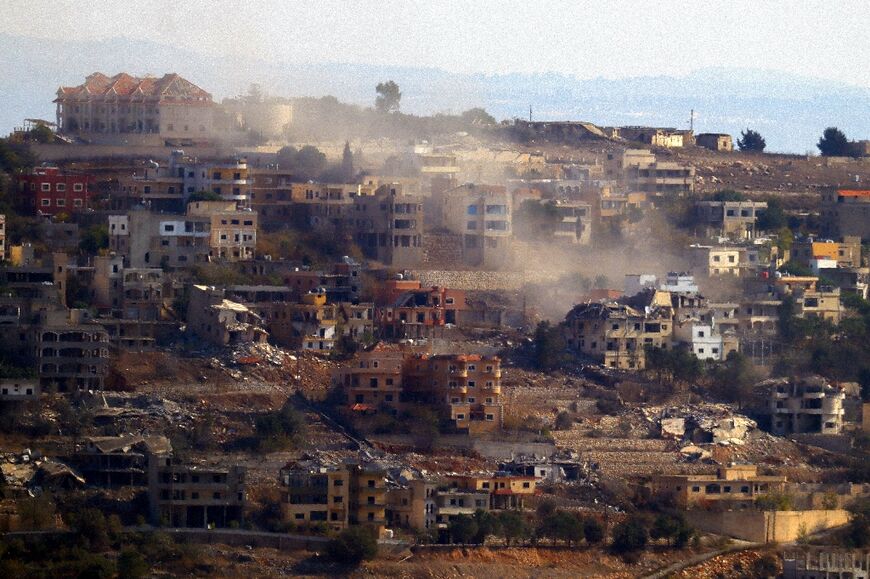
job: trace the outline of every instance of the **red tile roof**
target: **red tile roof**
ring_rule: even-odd
[[[208,103],[212,103],[212,95],[175,73],[165,74],[162,78],[150,77],[135,77],[125,73],[119,73],[112,77],[97,72],[88,76],[83,84],[72,87],[60,87],[57,92],[58,100],[75,99],[80,98],[84,100],[88,98],[97,96],[106,99],[137,99],[163,101],[178,101]]]

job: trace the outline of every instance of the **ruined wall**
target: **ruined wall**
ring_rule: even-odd
[[[731,511],[719,512],[695,510],[686,512],[688,521],[702,531],[725,535],[749,541],[761,543],[788,542],[796,540],[803,534],[812,534],[830,528],[845,525],[850,519],[847,511],[839,509],[837,510],[781,511],[772,512],[752,511]]]

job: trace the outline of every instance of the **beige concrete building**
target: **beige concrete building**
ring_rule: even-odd
[[[785,378],[765,381],[762,385],[769,389],[768,409],[771,416],[771,427],[774,434],[783,435],[804,433],[839,434],[842,430],[845,413],[843,405],[845,394],[841,389],[835,388],[819,377],[791,382]]]
[[[299,526],[309,526],[313,524],[322,524],[330,530],[339,531],[351,525],[363,525],[374,529],[378,536],[383,536],[386,523],[386,498],[387,492],[386,469],[377,463],[351,462],[341,465],[324,464],[317,461],[301,461],[286,465],[279,473],[279,482],[281,486],[281,513],[284,521]]]
[[[767,202],[743,201],[697,201],[695,205],[695,215],[698,221],[706,225],[711,235],[713,234],[736,237],[740,239],[753,239],[756,235],[756,223],[759,215],[767,209]]]
[[[196,528],[229,527],[233,523],[240,524],[244,522],[246,499],[246,470],[243,466],[226,469],[184,464],[167,454],[148,456],[148,495],[152,523],[173,527],[191,527]]]
[[[59,87],[56,100],[58,130],[63,133],[82,136],[103,135],[121,135],[131,139],[137,135],[154,135],[165,138],[209,139],[213,133],[214,104],[210,94],[176,74],[167,74],[162,77],[133,77],[123,72],[111,77],[98,72],[88,76],[82,85],[71,87]]]
[[[223,290],[212,286],[192,285],[191,289],[186,329],[207,342],[220,346],[234,344],[266,341],[269,335],[262,326],[262,320],[245,305],[225,299]]]
[[[420,196],[404,193],[400,184],[380,185],[374,195],[361,195],[353,199],[353,214],[349,221],[349,226],[354,233],[354,238],[366,257],[394,267],[418,267],[423,261],[423,237],[424,223],[423,200]]]
[[[615,181],[629,191],[640,191],[655,195],[670,194],[682,195],[693,192],[695,188],[695,167],[674,162],[658,161],[656,157],[651,151],[643,149],[628,149],[619,153],[610,153],[605,164],[605,177]]]
[[[842,189],[823,192],[821,203],[821,228],[824,235],[833,238],[841,238],[847,236],[859,237],[863,240],[870,240],[870,190],[857,190]]]
[[[695,144],[700,147],[706,148],[714,151],[725,152],[729,152],[733,151],[733,141],[731,135],[718,133],[702,133],[695,136]]]
[[[512,195],[508,193],[505,187],[484,185],[466,184],[444,192],[442,204],[443,226],[451,232],[462,236],[462,260],[469,265],[492,269],[496,269],[510,263],[513,257]]]
[[[627,369],[644,369],[646,348],[670,348],[673,334],[673,309],[670,293],[654,290],[637,295],[638,300],[629,305],[614,302],[604,303],[589,303],[577,305],[566,317],[566,338],[569,347],[602,363],[608,368]]]
[[[721,508],[753,508],[756,497],[777,493],[784,493],[786,485],[786,476],[759,476],[756,465],[733,465],[719,468],[715,474],[689,475],[656,475],[649,481],[649,488],[654,495],[671,497],[677,506],[684,509],[703,508],[710,508],[715,505]]]

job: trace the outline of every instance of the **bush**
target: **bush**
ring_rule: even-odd
[[[142,555],[137,551],[129,548],[122,551],[117,561],[118,572],[120,579],[136,579],[146,576],[150,567]]]
[[[644,549],[648,540],[648,532],[647,527],[643,520],[633,517],[615,526],[613,531],[612,544],[612,549],[618,553],[629,553],[639,551]]]
[[[585,518],[583,522],[583,532],[586,542],[590,544],[596,544],[601,542],[604,537],[604,527],[596,518]]]
[[[353,526],[344,530],[334,539],[327,544],[326,551],[329,558],[336,562],[349,565],[359,565],[362,561],[375,559],[378,549],[377,541],[372,531],[363,527]]]
[[[448,529],[452,542],[464,544],[472,543],[478,534],[479,530],[477,521],[472,517],[464,515],[458,515],[449,525]]]
[[[573,417],[566,411],[561,411],[556,417],[554,427],[555,430],[570,430],[574,423]]]

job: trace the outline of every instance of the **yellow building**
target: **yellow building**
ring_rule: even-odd
[[[383,467],[374,463],[349,463],[342,465],[326,465],[311,461],[302,461],[287,466],[280,470],[279,481],[281,488],[281,511],[284,522],[304,526],[321,523],[333,531],[339,531],[351,525],[364,525],[373,528],[379,537],[383,536],[386,520],[386,473]]]
[[[578,304],[567,316],[567,344],[573,349],[602,362],[607,368],[628,369],[643,369],[645,365],[645,352],[647,348],[669,349],[673,333],[673,311],[669,292],[650,290],[635,297],[637,302],[630,305],[613,302]]]
[[[784,492],[787,480],[785,476],[768,476],[758,475],[756,465],[735,465],[720,468],[715,474],[699,475],[657,475],[650,480],[649,487],[653,494],[672,498],[677,506],[685,509],[709,507],[714,503],[723,506],[745,508],[752,505],[757,497],[774,493]]]

